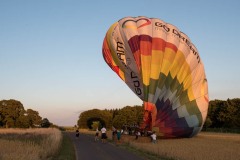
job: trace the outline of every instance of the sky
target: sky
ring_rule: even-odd
[[[0,0],[0,100],[14,99],[20,101],[26,109],[32,109],[38,111],[43,118],[47,118],[53,123],[62,126],[71,126],[76,125],[80,112],[92,109],[109,109],[122,108],[126,106],[142,105],[142,102],[112,70],[106,64],[102,55],[102,45],[104,37],[109,27],[120,19],[129,16],[133,17],[144,16],[161,19],[178,27],[182,32],[186,33],[197,48],[204,65],[208,83],[209,96],[210,100],[218,99],[223,100],[240,97],[240,55],[238,47],[240,46],[240,0],[200,1],[180,0],[124,0],[118,1],[106,0],[102,1],[80,0]]]

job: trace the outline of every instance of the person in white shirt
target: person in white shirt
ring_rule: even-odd
[[[156,143],[157,139],[157,137],[154,131],[151,136],[152,142],[152,143]]]
[[[103,128],[101,130],[101,135],[102,143],[105,143],[107,138],[106,131],[107,131],[105,127],[103,125]]]

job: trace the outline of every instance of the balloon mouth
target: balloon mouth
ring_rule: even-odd
[[[156,108],[155,104],[148,102],[144,102],[144,112],[143,119],[143,123],[141,127],[141,129],[148,130],[152,130],[152,126],[154,125],[155,121]]]

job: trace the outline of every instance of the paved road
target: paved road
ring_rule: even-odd
[[[76,138],[74,132],[68,132],[68,134],[74,143],[76,151],[76,154],[77,160],[144,160],[141,157],[124,149],[118,147],[113,144],[108,142],[106,143],[101,143],[101,141],[97,141],[97,142],[94,141],[94,137],[92,135],[88,135],[80,134],[79,138]]]

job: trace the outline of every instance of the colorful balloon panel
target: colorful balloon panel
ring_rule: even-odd
[[[145,113],[142,127],[157,131],[158,134],[166,138],[179,137],[191,137],[195,135],[201,130],[206,118],[208,107],[208,86],[203,63],[196,48],[192,43],[188,36],[180,31],[176,26],[167,23],[159,19],[144,17],[126,17],[113,24],[108,30],[104,39],[102,51],[104,59],[109,66],[128,86],[144,103]]]

